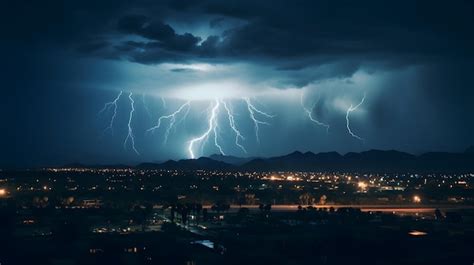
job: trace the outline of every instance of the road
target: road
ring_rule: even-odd
[[[421,205],[417,204],[409,205],[377,205],[373,204],[355,205],[334,205],[328,204],[326,205],[311,205],[315,208],[327,208],[334,207],[335,209],[342,208],[350,207],[355,208],[360,208],[362,212],[375,211],[385,212],[406,213],[422,213],[433,212],[437,209],[444,211],[474,209],[474,205]],[[295,211],[298,209],[298,205],[272,205],[272,211],[279,212],[286,212]],[[235,211],[242,207],[247,208],[252,211],[260,209],[258,205],[231,205],[230,212]],[[207,205],[203,208],[211,208],[211,205]]]

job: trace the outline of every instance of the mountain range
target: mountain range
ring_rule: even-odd
[[[383,172],[474,172],[474,148],[470,147],[466,151],[461,153],[431,152],[420,155],[414,155],[407,153],[394,150],[371,150],[358,153],[352,152],[342,155],[336,152],[315,153],[309,152],[304,153],[297,151],[286,155],[267,158],[243,158],[231,156],[218,155],[214,155],[197,159],[170,160],[163,163],[143,163],[136,166],[136,168],[143,169],[157,169],[200,170],[234,170],[257,171],[348,171]]]

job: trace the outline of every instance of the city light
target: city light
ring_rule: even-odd
[[[416,195],[414,196],[413,197],[413,202],[416,203],[421,203],[421,197],[417,195]]]
[[[360,181],[359,183],[358,181],[358,186],[360,189],[365,190],[368,186],[366,182]]]
[[[427,235],[427,233],[422,231],[413,230],[412,232],[411,230],[408,234],[412,236],[423,236]]]
[[[7,194],[7,193],[6,189],[2,189],[4,188],[0,189],[0,197],[6,196]]]

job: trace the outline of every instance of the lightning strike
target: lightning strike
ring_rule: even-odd
[[[117,103],[123,93],[123,91],[120,91],[118,95],[113,101],[109,102],[104,105],[103,109],[100,110],[98,114],[100,115],[111,108],[112,108],[113,112],[113,114],[110,120],[109,125],[108,127],[104,129],[104,133],[109,130],[110,130],[113,135],[113,125],[116,117],[117,111]]]
[[[164,109],[168,108],[167,107],[166,101],[165,101],[164,97],[161,97],[162,104]]]
[[[208,129],[201,135],[189,141],[188,150],[189,154],[192,159],[196,159],[193,149],[195,143],[203,141],[203,140],[208,138],[211,133],[214,132],[214,134],[215,138],[214,138],[216,146],[223,155],[222,149],[219,144],[218,146],[217,139],[217,128],[216,130],[217,124],[217,116],[220,103],[218,99],[215,99],[215,104],[212,109],[210,113],[210,116],[208,122]]]
[[[153,132],[161,127],[162,121],[165,120],[169,120],[169,122],[165,132],[164,143],[166,143],[168,139],[171,130],[176,124],[176,118],[186,107],[187,109],[183,117],[180,121],[186,118],[187,114],[189,113],[190,105],[190,101],[187,101],[187,102],[183,104],[174,112],[168,115],[161,116],[158,120],[157,125],[147,130],[147,132]]]
[[[352,132],[351,128],[350,127],[350,121],[349,117],[350,113],[354,111],[363,104],[366,96],[365,92],[364,95],[360,102],[355,106],[354,106],[351,104],[346,113],[346,126],[348,131],[351,136],[361,141],[364,141],[364,139]]]
[[[243,99],[246,103],[249,114],[254,124],[256,139],[258,143],[260,143],[259,132],[259,125],[263,124],[264,125],[270,125],[268,122],[257,119],[255,115],[257,113],[268,118],[272,118],[275,116],[264,112],[256,108],[251,102],[249,98],[243,98]]]
[[[206,131],[202,134],[188,141],[188,151],[189,155],[192,159],[196,158],[195,149],[197,144],[199,144],[200,152],[202,153],[210,138],[213,137],[213,143],[222,155],[225,155],[224,149],[219,142],[220,138],[219,113],[222,104],[230,128],[235,135],[234,140],[234,144],[245,153],[248,153],[242,142],[246,139],[241,132],[236,123],[234,114],[230,103],[215,97],[214,103],[211,101],[209,107],[206,111],[208,112],[208,125]],[[166,144],[172,130],[176,130],[178,124],[186,119],[191,107],[191,102],[189,99],[171,114],[160,116],[157,121],[156,125],[148,129],[147,132],[154,132],[162,127],[164,122],[167,121],[164,134],[164,143]],[[260,134],[259,136],[260,125],[271,125],[266,119],[274,118],[275,116],[261,110],[254,105],[247,96],[241,99],[245,102],[249,116],[254,125],[256,141],[260,144]],[[129,145],[137,155],[141,155],[135,147],[135,137],[132,126],[135,110],[135,102],[133,98],[133,94],[129,93],[128,97],[131,108],[129,113],[128,126],[128,133],[123,143],[125,150]],[[99,115],[111,111],[112,115],[110,119],[109,125],[103,132],[110,130],[113,134],[113,126],[117,115],[118,103],[123,94],[121,90],[114,100],[105,104],[103,108],[99,111]],[[328,133],[330,126],[318,120],[314,115],[314,110],[320,99],[319,97],[314,104],[309,108],[305,105],[303,92],[301,95],[301,106],[310,120],[316,124],[325,128]],[[358,109],[365,101],[365,92],[360,102],[356,105],[350,105],[346,112],[346,126],[349,134],[353,137],[364,142],[364,139],[353,132],[350,125],[350,114]],[[146,101],[145,95],[142,95],[142,100],[144,105],[144,109],[149,113]],[[166,107],[165,99],[161,97],[164,109]]]
[[[244,146],[239,143],[239,139],[243,141],[245,140],[245,138],[238,129],[235,123],[234,116],[231,110],[227,105],[225,101],[222,101],[222,103],[227,113],[227,116],[229,121],[229,125],[234,132],[235,134],[235,145],[239,147],[244,153],[247,153],[247,151],[244,147]]]
[[[215,117],[216,121],[217,122],[215,122],[213,130],[214,134],[214,144],[218,149],[222,155],[226,155],[223,150],[223,149],[218,142],[218,131],[219,127],[218,129],[217,116],[216,118]]]
[[[142,94],[142,100],[143,106],[147,114],[150,119],[152,118],[152,116],[147,103],[146,100],[145,94]]]
[[[130,141],[133,151],[138,155],[140,154],[137,150],[135,146],[135,140],[132,127],[131,128],[131,124],[133,119],[133,114],[135,111],[134,103],[135,103],[132,97],[132,92],[131,94],[130,92],[128,97],[130,101],[131,109],[129,114],[128,127],[128,133],[123,144],[125,149],[127,149],[126,148],[128,141]]]
[[[304,93],[301,93],[301,105],[307,115],[310,120],[318,125],[323,127],[326,128],[326,132],[328,133],[329,131],[330,125],[327,124],[320,121],[316,118],[313,115],[314,109],[316,105],[319,101],[319,97],[318,100],[312,105],[311,109],[309,109],[305,106],[304,101]]]

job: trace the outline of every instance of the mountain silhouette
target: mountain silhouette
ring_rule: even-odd
[[[172,160],[169,160],[163,163],[143,163],[136,166],[136,168],[141,169],[151,169],[174,170],[231,170],[234,166],[230,164],[221,161],[217,161],[207,157],[203,157],[196,159],[185,159],[176,161]]]
[[[218,154],[214,154],[209,157],[211,159],[217,161],[225,162],[225,163],[238,166],[248,162],[256,158],[248,157],[249,158],[243,157],[230,156]]]
[[[142,163],[134,167],[140,169],[181,170],[219,170],[264,171],[315,171],[380,172],[384,173],[395,172],[448,172],[452,173],[459,172],[474,172],[474,148],[470,147],[465,152],[459,153],[437,152],[429,152],[417,156],[412,154],[393,150],[371,150],[358,153],[353,151],[343,155],[336,152],[329,152],[317,153],[296,151],[286,155],[267,158],[244,158],[232,156],[216,155],[194,159],[171,160],[161,163]],[[88,167],[84,165],[75,163],[68,166],[81,167]],[[122,165],[117,165],[117,167],[123,168],[128,166]]]
[[[241,169],[256,171],[341,171],[393,172],[405,172],[410,171],[415,172],[469,172],[474,170],[474,153],[446,153],[436,152],[428,153],[417,156],[407,153],[394,150],[382,151],[384,150],[371,150],[358,153],[352,151],[344,155],[334,152],[316,154],[309,152],[306,153],[296,152],[283,156],[264,159],[256,159],[242,165]]]

